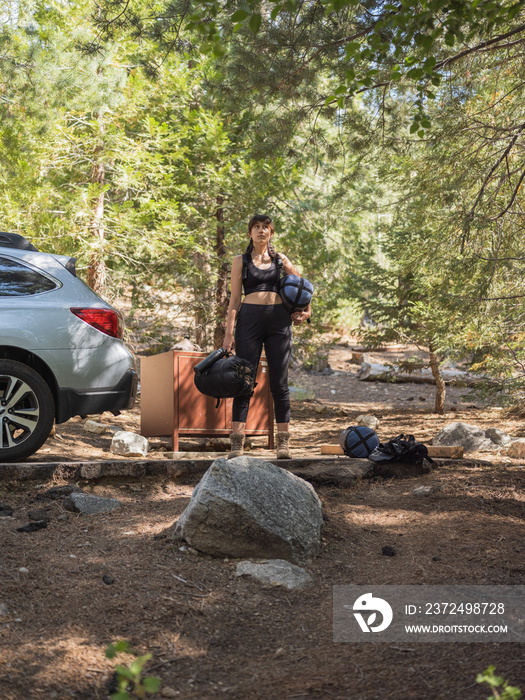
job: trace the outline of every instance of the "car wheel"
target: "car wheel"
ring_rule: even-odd
[[[37,451],[48,438],[54,422],[55,408],[52,394],[45,380],[33,369],[19,362],[10,360],[0,360],[0,462],[22,461]]]

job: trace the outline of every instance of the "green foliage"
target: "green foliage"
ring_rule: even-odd
[[[112,700],[133,700],[133,698],[143,698],[158,691],[161,685],[160,678],[149,676],[143,676],[145,665],[153,658],[151,653],[139,656],[133,651],[130,645],[127,641],[122,640],[109,645],[105,651],[105,656],[109,659],[113,659],[120,654],[126,654],[136,657],[128,664],[119,664],[115,667],[115,671],[117,684],[117,692],[111,694]]]
[[[311,329],[297,328],[299,339],[314,346],[309,334],[335,322],[357,299],[378,322],[366,332],[370,342],[393,339],[431,345],[438,357],[467,357],[475,371],[492,375],[507,397],[525,401],[525,360],[522,305],[525,283],[521,270],[525,246],[523,137],[525,129],[522,41],[525,0],[454,2],[447,0],[407,0],[402,3],[325,0],[319,3],[197,0],[189,4],[162,0],[104,0],[96,5],[96,27],[91,24],[91,0],[74,3],[38,0],[7,0],[0,32],[0,228],[23,232],[42,249],[76,256],[81,274],[89,277],[97,266],[105,273],[107,291],[131,286],[134,308],[148,303],[145,292],[179,291],[194,318],[192,330],[208,348],[216,314],[215,289],[227,263],[247,245],[246,222],[254,212],[268,211],[276,223],[276,248],[286,254],[316,286]],[[217,214],[220,201],[225,231],[225,250],[217,250]]]
[[[279,77],[280,53],[288,64],[287,81],[290,87],[300,81],[310,80],[314,70],[327,67],[334,77],[331,87],[324,95],[324,105],[346,108],[349,98],[377,87],[395,90],[400,82],[415,88],[412,132],[422,138],[431,124],[426,104],[436,98],[436,88],[440,88],[451,66],[463,54],[486,50],[487,46],[504,42],[507,37],[522,34],[525,0],[458,2],[451,0],[405,0],[401,3],[348,0],[324,0],[320,3],[305,3],[298,0],[273,0],[269,6],[261,5],[260,0],[245,0],[241,3],[230,0],[194,0],[190,6],[166,1],[156,4],[165,21],[160,31],[153,13],[143,11],[140,0],[105,0],[97,22],[111,34],[115,22],[126,23],[143,34],[155,35],[165,47],[173,46],[173,34],[198,42],[201,51],[218,57],[237,48],[239,41],[252,44],[254,48],[271,46],[272,68],[268,78]],[[276,84],[283,90],[283,81],[278,79]]]
[[[487,700],[519,700],[522,696],[521,690],[518,687],[510,686],[507,680],[495,675],[495,667],[491,665],[483,672],[477,675],[476,682],[482,684],[487,684],[491,689],[493,693]]]

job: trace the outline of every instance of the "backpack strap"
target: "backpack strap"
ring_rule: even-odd
[[[279,254],[276,254],[275,260],[276,260],[277,267],[279,272],[279,277],[283,277],[285,274],[283,263],[283,262]]]
[[[248,257],[246,253],[242,253],[242,279],[243,281],[247,279],[248,271],[248,264],[249,262]]]

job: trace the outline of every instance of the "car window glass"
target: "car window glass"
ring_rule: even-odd
[[[5,296],[24,296],[37,294],[54,289],[57,285],[50,279],[40,274],[34,270],[16,261],[6,258],[0,257],[0,297]]]

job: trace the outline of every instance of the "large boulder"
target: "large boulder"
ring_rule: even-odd
[[[491,439],[486,436],[486,431],[476,426],[461,422],[454,422],[444,427],[432,440],[432,445],[443,446],[449,446],[458,445],[463,446],[465,452],[470,452],[495,449],[496,445]]]
[[[217,557],[282,559],[301,565],[310,561],[319,553],[323,521],[321,502],[311,485],[291,473],[264,460],[244,456],[229,460],[223,457],[214,461],[195,489],[189,504],[175,525],[174,535],[186,540],[195,549]]]

